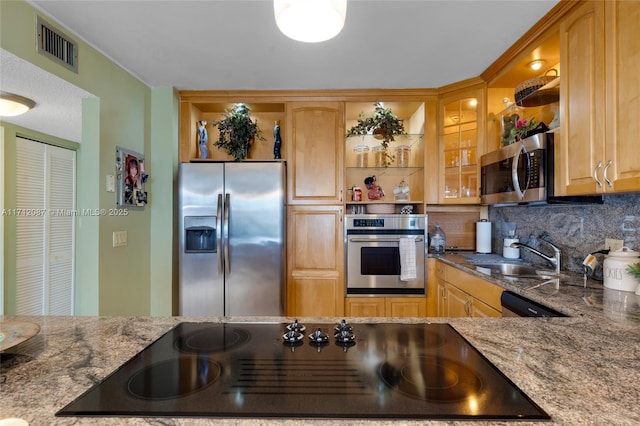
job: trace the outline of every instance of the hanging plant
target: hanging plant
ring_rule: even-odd
[[[378,139],[382,140],[381,145],[384,150],[384,160],[383,165],[386,167],[393,163],[394,157],[388,153],[389,143],[395,140],[395,136],[406,134],[402,120],[398,119],[392,112],[390,108],[384,108],[379,101],[374,104],[375,110],[373,116],[365,118],[364,113],[360,114],[356,125],[350,128],[346,135],[347,137],[361,135],[372,134]]]
[[[235,104],[232,108],[225,111],[223,119],[214,123],[217,127],[219,132],[219,139],[213,144],[217,147],[224,149],[226,153],[234,157],[235,161],[239,161],[247,158],[251,147],[255,139],[266,140],[255,122],[251,120],[249,108],[244,104]]]

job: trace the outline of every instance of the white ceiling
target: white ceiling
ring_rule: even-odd
[[[555,5],[559,0],[478,0],[456,1],[416,0],[412,1],[348,0],[346,26],[336,38],[322,43],[310,44],[290,40],[280,33],[275,23],[272,0],[65,0],[26,0],[49,17],[53,24],[90,44],[150,87],[171,86],[184,90],[420,88],[435,88],[479,75]],[[2,63],[2,84],[5,91],[5,69]],[[67,102],[63,94],[60,101]]]
[[[54,75],[49,73],[1,48],[0,50],[0,90],[20,95],[36,101],[36,106],[30,111],[22,115],[13,117],[2,117],[3,121],[64,139],[81,143],[82,98],[95,97],[83,90]]]

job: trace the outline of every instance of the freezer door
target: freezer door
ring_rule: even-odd
[[[225,285],[226,300],[225,315],[230,316],[279,316],[284,314],[284,236],[285,210],[284,206],[285,188],[285,165],[281,162],[243,162],[243,163],[225,163],[225,195],[228,232],[225,241],[227,256],[225,263],[226,274]]]
[[[179,176],[179,307],[181,316],[224,316],[224,276],[222,258],[222,223],[223,165],[218,163],[184,163],[180,165]]]

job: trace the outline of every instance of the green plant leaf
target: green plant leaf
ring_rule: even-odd
[[[225,110],[224,118],[212,124],[218,128],[219,134],[219,138],[214,144],[215,146],[225,150],[228,155],[233,156],[236,161],[240,161],[248,157],[251,146],[256,139],[265,140],[260,129],[258,128],[257,123],[251,120],[249,108],[243,104],[235,104],[231,109]]]

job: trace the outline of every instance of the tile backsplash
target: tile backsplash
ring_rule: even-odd
[[[640,193],[633,194],[609,195],[604,197],[604,204],[599,205],[553,206],[535,206],[489,207],[489,220],[493,222],[492,247],[494,252],[501,254],[503,239],[507,234],[505,223],[512,222],[516,224],[516,234],[521,242],[536,248],[547,254],[553,254],[552,250],[538,240],[547,240],[561,248],[563,255],[563,270],[582,272],[582,262],[587,254],[604,248],[605,238],[623,239],[627,247],[640,250]],[[520,250],[522,259],[536,263],[546,263],[543,259],[525,250]]]

